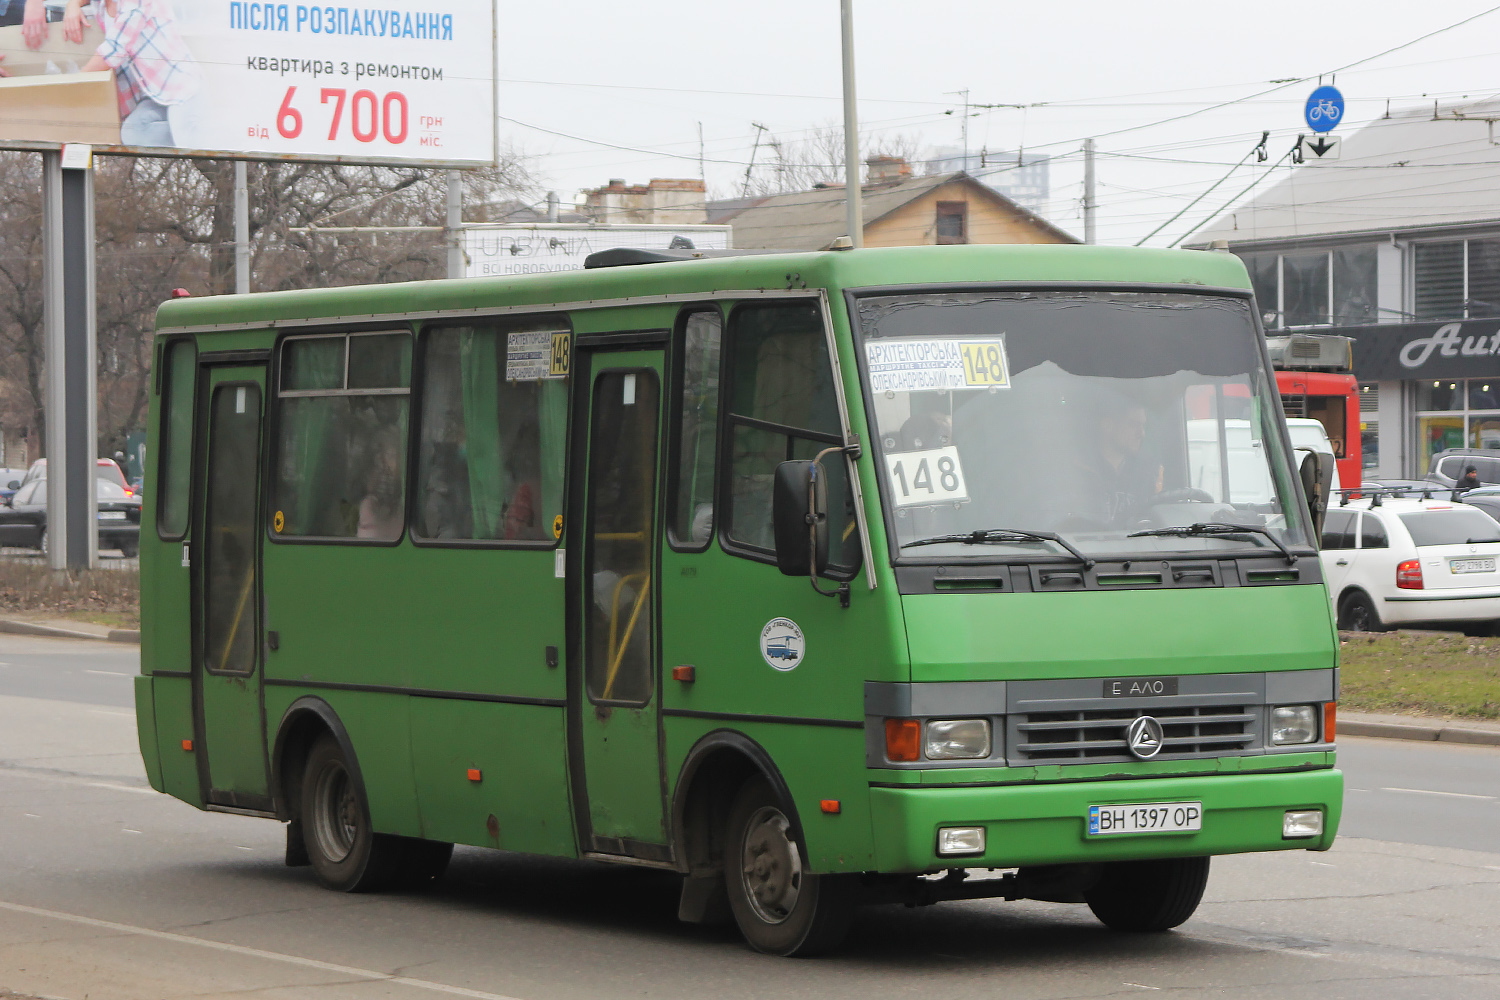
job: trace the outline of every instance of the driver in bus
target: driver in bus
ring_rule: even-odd
[[[1085,448],[1075,455],[1074,469],[1070,477],[1072,488],[1063,490],[1065,497],[1073,500],[1069,512],[1098,526],[1126,527],[1143,514],[1151,499],[1163,491],[1164,467],[1146,456],[1144,448],[1149,418],[1143,404],[1124,398],[1105,399],[1095,408]]]

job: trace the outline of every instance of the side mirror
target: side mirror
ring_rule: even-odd
[[[1318,546],[1330,497],[1332,456],[1326,454],[1308,450],[1301,461],[1299,471],[1304,493],[1307,499],[1314,547]]]
[[[815,461],[788,461],[779,464],[775,470],[773,496],[773,522],[777,564],[784,576],[820,576],[826,571],[829,559],[826,481],[821,469]]]
[[[21,485],[19,480],[12,480],[7,484],[6,488],[13,491],[19,489],[20,485]]]

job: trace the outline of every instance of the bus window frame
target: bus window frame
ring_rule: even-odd
[[[392,317],[384,321],[320,326],[314,330],[299,328],[283,332],[278,335],[267,364],[265,410],[262,419],[264,473],[261,486],[263,529],[266,539],[275,544],[302,545],[350,545],[362,547],[398,547],[410,534],[407,523],[410,515],[412,476],[410,463],[413,435],[411,409],[415,388],[363,390],[288,390],[284,398],[305,398],[326,396],[407,395],[408,401],[406,467],[403,473],[403,519],[401,532],[393,539],[303,535],[287,536],[274,531],[276,468],[280,458],[280,433],[283,417],[281,401],[284,397],[281,387],[285,343],[291,340],[347,338],[353,335],[404,334],[412,338],[412,381],[417,377],[416,335],[414,321]],[[344,360],[344,386],[348,376],[348,350],[346,346]]]
[[[1116,282],[1066,280],[1062,281],[1013,281],[882,285],[845,288],[843,292],[860,393],[867,415],[875,413],[865,361],[865,334],[858,321],[857,302],[863,298],[913,294],[1078,291],[1179,293],[1212,297],[1239,298],[1251,303],[1250,318],[1257,341],[1255,349],[1261,361],[1278,418],[1275,422],[1284,455],[1294,456],[1262,322],[1254,308],[1253,289],[1224,286],[1186,285],[1126,281]],[[1055,555],[981,553],[961,558],[903,554],[896,542],[895,506],[890,502],[887,479],[877,471],[875,477],[890,566],[929,566],[959,562],[963,565],[1035,564],[1055,560]],[[1287,483],[1289,500],[1305,512],[1308,508],[1299,477],[1292,469]],[[869,456],[878,471],[884,455],[876,435],[872,435]],[[1303,543],[1317,552],[1317,539]],[[1232,553],[1219,558],[1234,558],[1245,553]],[[1311,522],[1304,526],[1311,536]]]
[[[158,346],[159,356],[155,368],[158,399],[157,454],[155,458],[155,481],[152,488],[155,526],[158,538],[163,542],[172,543],[180,542],[189,537],[192,525],[193,471],[195,467],[196,445],[198,434],[197,391],[201,352],[194,335],[165,337]],[[188,483],[187,512],[182,530],[174,535],[163,531],[166,468],[171,448],[162,446],[170,425],[169,413],[172,372],[166,370],[171,351],[180,342],[193,346],[191,389],[188,402],[190,419],[189,438],[186,456],[188,464]]]
[[[439,549],[483,549],[552,550],[562,547],[567,525],[566,515],[572,482],[570,460],[575,404],[574,398],[576,365],[571,360],[577,353],[579,336],[570,311],[544,309],[536,311],[508,311],[504,313],[414,321],[414,344],[412,370],[412,412],[410,424],[404,537],[415,547]],[[487,323],[498,324],[534,317],[555,317],[567,327],[571,338],[565,427],[563,437],[563,476],[559,510],[564,519],[564,534],[548,539],[431,539],[415,533],[417,463],[421,446],[422,411],[425,389],[427,333],[432,330],[472,327]]]
[[[721,449],[724,429],[725,374],[728,360],[725,349],[728,339],[729,319],[722,303],[706,300],[701,303],[688,303],[680,308],[672,331],[668,356],[668,400],[672,408],[667,445],[667,493],[665,511],[666,540],[673,551],[685,553],[702,553],[712,547],[717,536],[720,517],[719,502],[723,465]],[[691,316],[703,313],[717,314],[720,323],[719,394],[713,431],[715,449],[711,496],[714,502],[714,527],[702,544],[678,540],[676,525],[684,416],[683,399],[686,377],[686,329]]]
[[[721,346],[721,399],[719,417],[718,456],[716,466],[714,534],[722,550],[730,555],[776,566],[775,549],[764,550],[733,539],[729,534],[731,518],[731,478],[729,471],[733,453],[733,435],[736,424],[729,403],[732,397],[735,372],[733,361],[738,333],[739,313],[746,308],[761,308],[804,303],[809,296],[770,296],[733,302],[726,320]],[[827,295],[819,294],[816,298],[824,334],[825,354],[833,387],[839,432],[819,432],[783,425],[766,426],[774,433],[785,433],[779,427],[801,432],[798,436],[805,440],[824,443],[826,447],[839,448],[851,440],[847,407]],[[869,549],[862,510],[862,494],[858,486],[858,471],[853,462],[845,460],[845,468],[855,512],[856,532],[861,535],[860,554],[851,568],[830,568],[823,576],[845,583],[857,578],[869,559]],[[740,417],[754,424],[769,424],[756,418]]]

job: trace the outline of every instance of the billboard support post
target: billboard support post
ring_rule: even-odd
[[[445,241],[447,245],[447,278],[461,278],[465,276],[464,253],[462,237],[463,178],[461,173],[455,169],[447,172],[447,196]]]
[[[248,200],[248,176],[247,163],[243,160],[236,160],[234,166],[235,291],[239,295],[250,291],[250,245]]]
[[[46,365],[47,524],[48,564],[55,571],[93,568],[97,561],[97,506],[95,460],[97,429],[94,235],[94,189],[90,146],[71,145],[43,153]]]

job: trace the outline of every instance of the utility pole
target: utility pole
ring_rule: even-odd
[[[238,159],[234,164],[235,291],[237,295],[248,293],[250,289],[250,264],[247,162]]]
[[[1084,192],[1083,205],[1084,239],[1085,244],[1092,245],[1096,244],[1096,208],[1095,139],[1089,138],[1084,140]]]
[[[447,250],[447,278],[463,278],[465,274],[462,233],[463,178],[460,171],[450,170],[447,176],[446,230]]]
[[[854,248],[861,248],[863,244],[859,149],[856,98],[852,6],[853,0],[841,0],[841,18],[846,190],[846,220],[849,240]]]
[[[757,130],[750,159],[746,169],[742,192],[742,198],[748,198],[750,191],[751,177],[761,136],[769,129],[762,124],[753,121],[751,126]]]
[[[699,149],[700,179],[704,181],[706,192],[706,167],[704,138],[702,122],[700,120],[697,124],[698,131]]]
[[[47,558],[52,571],[88,569],[97,565],[97,494],[96,490],[97,424],[94,244],[94,190],[91,147],[71,143],[60,150],[43,152],[44,302],[47,380],[45,404],[48,470],[47,509]]]

